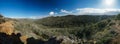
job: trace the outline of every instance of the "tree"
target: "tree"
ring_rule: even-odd
[[[116,17],[116,20],[120,20],[120,15],[119,13]]]

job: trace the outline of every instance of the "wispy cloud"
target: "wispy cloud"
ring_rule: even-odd
[[[95,15],[93,14],[100,15],[106,15],[104,14],[108,15],[107,14],[113,15],[112,14],[114,15],[120,13],[120,9],[104,9],[92,8],[77,8],[75,14],[79,14],[82,15],[87,14],[91,14]]]
[[[66,11],[68,10],[61,9],[61,11],[60,9],[61,13],[71,14],[73,12],[69,11]]]
[[[68,14],[79,15],[115,15],[119,13],[120,13],[120,9],[106,9],[94,8],[77,8],[77,9],[70,11],[66,11],[68,10],[61,9],[59,14],[66,14],[64,15]]]
[[[103,9],[91,8],[78,8],[75,10],[83,12],[96,13],[103,13],[111,11],[120,11],[120,9]]]

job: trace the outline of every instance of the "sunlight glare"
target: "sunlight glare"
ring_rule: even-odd
[[[115,2],[115,0],[105,0],[104,2],[106,6],[113,6]]]

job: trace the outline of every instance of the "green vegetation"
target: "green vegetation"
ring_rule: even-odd
[[[56,36],[56,37],[64,36],[70,39],[70,40],[74,40],[74,43],[78,44],[79,43],[83,43],[83,44],[87,43],[89,44],[90,42],[100,44],[109,44],[113,37],[114,38],[116,35],[117,37],[117,34],[115,30],[112,30],[116,28],[110,28],[114,26],[112,25],[116,25],[115,23],[117,22],[113,22],[115,17],[111,15],[112,16],[104,15],[81,15],[77,16],[71,15],[67,15],[69,16],[56,16],[48,17],[41,19],[18,19],[14,20],[15,22],[14,26],[15,26],[16,31],[22,33],[23,35],[27,35],[27,36],[36,38],[37,39],[41,39],[46,41],[51,37]],[[70,41],[67,39],[66,39],[66,40]],[[117,18],[119,18],[118,16]],[[63,38],[65,37],[61,37]]]
[[[41,24],[45,26],[52,27],[62,28],[69,27],[78,27],[87,25],[91,25],[92,24],[100,21],[111,17],[112,16],[102,15],[104,16],[95,15],[97,16],[87,15],[79,15],[81,16],[68,15],[69,16],[64,16],[60,17],[60,16],[53,17],[49,17],[37,20],[36,23]]]
[[[116,17],[116,20],[120,20],[120,15],[119,13]]]

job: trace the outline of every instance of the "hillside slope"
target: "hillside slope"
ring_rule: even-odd
[[[119,41],[117,40],[120,40],[119,38],[120,32],[119,23],[120,21],[115,19],[114,20],[115,16],[92,16],[88,15],[74,16],[70,15],[68,16],[64,16],[52,17],[48,17],[41,19],[16,19],[6,18],[2,18],[0,24],[1,22],[0,27],[0,40],[4,41],[2,42],[0,42],[2,44],[9,44],[7,43],[13,44],[17,44],[15,43],[20,44],[117,44],[115,43],[119,44]],[[4,39],[5,38],[7,39]]]
[[[46,41],[50,38],[52,37],[56,37],[60,39],[64,39],[63,40],[62,44],[69,44],[67,43],[71,44],[76,43],[74,44],[83,43],[92,43],[97,42],[97,44],[102,44],[109,43],[110,39],[112,39],[115,35],[116,37],[116,33],[111,27],[110,29],[111,25],[110,26],[111,22],[115,19],[113,17],[115,16],[110,16],[102,15],[104,16],[99,16],[95,15],[97,16],[86,15],[76,16],[69,15],[67,16],[63,16],[53,17],[49,17],[41,19],[16,19],[14,25],[16,30],[21,33],[21,34],[26,35],[29,37],[32,37],[36,39],[40,39],[44,41]],[[102,39],[103,38],[105,39]]]

